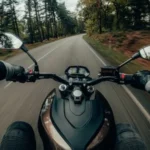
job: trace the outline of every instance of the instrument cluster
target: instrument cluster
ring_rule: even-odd
[[[77,78],[75,79],[82,78],[86,78],[90,76],[90,72],[86,67],[82,66],[71,66],[66,69],[65,73],[69,79],[70,77],[73,78]]]

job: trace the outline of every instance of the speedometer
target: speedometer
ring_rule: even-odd
[[[79,74],[81,74],[87,76],[89,75],[89,72],[86,72],[88,71],[84,68],[79,68]]]
[[[68,72],[70,75],[73,74],[77,74],[77,68],[73,68],[73,67],[69,69]]]
[[[65,74],[69,77],[77,78],[81,78],[88,77],[90,74],[89,70],[85,67],[83,66],[71,66],[67,68],[65,72]]]

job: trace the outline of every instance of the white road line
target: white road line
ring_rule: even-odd
[[[150,115],[149,114],[141,104],[137,99],[127,87],[128,86],[123,85],[122,86],[124,89],[132,99],[136,105],[137,105],[144,115],[149,123],[150,123]]]
[[[38,62],[45,58],[46,57],[59,47],[61,46],[57,46],[57,47],[51,50],[51,51],[47,53],[43,56],[36,61]],[[4,88],[5,89],[9,87],[13,82],[9,82]],[[32,64],[28,67],[27,68],[29,69],[35,65],[33,64]],[[61,44],[62,46],[65,42],[69,42],[67,41],[69,40],[65,41]]]
[[[13,82],[9,82],[4,88],[5,89],[9,87]]]
[[[143,114],[149,123],[150,123],[150,115],[145,109],[142,105],[138,100],[128,88],[127,86],[123,85],[122,86],[123,88],[130,97],[140,110]],[[105,67],[106,65],[106,64],[98,55],[94,50],[95,49],[92,49],[85,41],[85,43],[89,49],[99,60]]]

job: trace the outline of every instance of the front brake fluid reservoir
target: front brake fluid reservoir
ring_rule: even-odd
[[[66,96],[67,94],[67,85],[63,84],[62,83],[59,87],[59,90],[62,97]]]
[[[67,85],[63,84],[62,83],[59,87],[59,91],[63,92],[67,90]]]
[[[88,86],[87,89],[88,92],[90,93],[94,93],[94,87],[92,86]]]

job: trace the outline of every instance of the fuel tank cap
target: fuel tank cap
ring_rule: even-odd
[[[79,89],[74,89],[72,93],[72,95],[73,99],[76,104],[80,104],[82,102],[83,94],[81,90]]]

